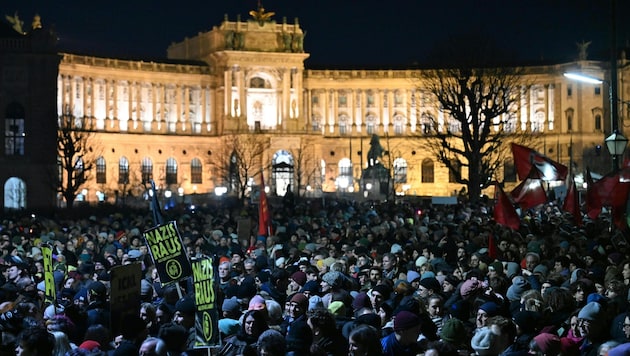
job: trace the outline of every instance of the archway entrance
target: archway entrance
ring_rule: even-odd
[[[26,186],[25,182],[21,179],[16,177],[11,177],[5,182],[4,187],[4,209],[22,209],[26,208]]]

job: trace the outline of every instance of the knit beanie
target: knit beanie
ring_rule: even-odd
[[[240,305],[237,298],[236,297],[232,297],[232,298],[225,298],[222,304],[222,311],[226,312],[239,312],[240,310]]]
[[[392,288],[387,285],[383,284],[378,284],[372,288],[373,291],[377,291],[378,292],[382,295],[384,300],[388,300],[392,292]]]
[[[300,293],[295,293],[290,300],[290,302],[295,303],[296,303],[302,307],[302,310],[307,310],[308,303],[308,299],[304,294]]]
[[[529,282],[522,276],[517,276],[512,279],[512,285],[508,289],[506,295],[509,301],[519,301],[522,294],[526,291],[530,289]]]
[[[193,315],[196,311],[196,307],[195,302],[192,298],[188,297],[183,297],[176,302],[175,309],[178,312],[188,315]]]
[[[542,333],[533,338],[538,347],[544,354],[549,355],[558,355],[561,350],[561,344],[560,339],[557,335],[546,333]]]
[[[421,319],[415,314],[411,312],[403,310],[396,314],[394,320],[394,331],[402,331],[410,329],[421,324]]]
[[[486,302],[479,307],[479,309],[485,311],[488,317],[492,317],[497,315],[499,311],[499,308],[497,304],[493,302]]]
[[[250,301],[248,306],[248,310],[262,310],[266,309],[266,305],[265,301],[263,297],[259,295],[255,295]]]
[[[427,263],[428,263],[428,259],[424,256],[420,256],[416,259],[415,264],[417,268],[418,266],[418,268]]]
[[[411,270],[407,272],[407,280],[410,284],[421,277],[419,273]]]
[[[372,306],[368,296],[366,292],[363,292],[359,293],[355,296],[353,301],[352,304],[353,309],[356,311],[364,307],[371,308]]]
[[[463,323],[463,322],[456,318],[451,318],[446,321],[443,325],[440,333],[440,337],[442,340],[450,343],[456,345],[466,344],[467,338],[467,332]]]
[[[344,303],[341,301],[334,301],[333,303],[332,301],[328,307],[328,309],[334,316],[345,317],[346,313],[346,309]]]
[[[340,287],[341,283],[341,276],[340,272],[335,271],[331,271],[326,273],[322,276],[322,280],[328,284],[333,288],[337,288]]]
[[[461,295],[463,299],[468,299],[479,291],[483,290],[483,286],[481,281],[475,279],[470,281],[470,279],[463,282],[460,288],[460,295]]]
[[[301,294],[302,293],[306,291],[310,292],[314,294],[319,292],[319,284],[316,282],[318,281],[307,281],[300,290]]]
[[[495,261],[489,265],[489,267],[493,267],[496,272],[500,274],[503,274],[503,263],[499,261]]]
[[[578,314],[578,318],[587,320],[591,321],[595,321],[603,316],[603,312],[600,304],[596,302],[590,302],[583,307]]]
[[[324,306],[324,304],[322,299],[320,296],[314,295],[315,296],[311,296],[308,300],[308,311],[311,311],[319,308],[323,308]]]
[[[301,271],[297,271],[291,275],[291,279],[301,286],[304,286],[306,282],[307,277],[305,273]]]
[[[441,290],[439,281],[435,278],[431,277],[427,278],[424,278],[420,280],[420,285],[429,290],[433,290],[433,292],[439,293]]]
[[[539,264],[534,268],[533,273],[536,274],[536,273],[540,274],[543,280],[547,278],[548,270],[547,266],[543,265],[544,264]]]
[[[511,279],[516,276],[520,274],[521,269],[520,265],[515,262],[507,262],[506,266],[507,273],[506,271],[506,276]]]
[[[500,354],[503,350],[499,350],[500,346],[498,342],[498,336],[488,327],[483,327],[476,332],[473,336],[471,341],[471,345],[478,355],[482,356],[487,355],[492,355],[492,356]]]

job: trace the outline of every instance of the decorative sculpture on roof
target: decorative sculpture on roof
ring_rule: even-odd
[[[23,26],[24,22],[20,20],[18,16],[17,10],[13,16],[5,15],[5,17],[9,23],[11,23],[14,30],[19,33],[22,34],[26,34],[23,30]]]
[[[578,59],[581,60],[587,60],[588,53],[587,50],[591,43],[591,41],[585,42],[587,41],[583,41],[580,43],[576,43],[576,44],[578,48]]]
[[[253,10],[249,12],[250,15],[257,21],[258,21],[261,26],[265,23],[264,22],[268,21],[272,18],[271,17],[275,15],[275,12],[265,12],[265,10],[261,3],[261,0],[258,0],[258,6],[257,10]]]
[[[40,15],[36,14],[33,19],[32,24],[32,28],[33,30],[37,29],[41,29],[42,28],[41,19]]]

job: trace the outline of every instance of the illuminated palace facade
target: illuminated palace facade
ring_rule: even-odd
[[[162,192],[170,191],[174,196],[210,193],[228,184],[218,170],[216,156],[221,153],[222,138],[253,136],[267,144],[261,163],[271,194],[284,195],[288,186],[304,195],[316,195],[325,192],[364,192],[359,179],[366,165],[370,139],[376,133],[388,153],[397,195],[449,196],[463,188],[449,177],[448,170],[420,147],[419,140],[428,133],[427,116],[438,118],[443,125],[451,124],[422,86],[415,70],[310,70],[305,68],[304,33],[296,18],[295,23],[249,20],[230,21],[227,17],[218,27],[169,46],[164,62],[136,61],[61,53],[48,57],[56,72],[56,81],[51,83],[57,92],[39,93],[56,119],[65,115],[89,119],[96,132],[94,137],[98,154],[90,180],[78,199],[93,202],[104,200],[113,202],[123,190],[139,197],[143,192],[142,179],[152,177]],[[582,59],[569,63],[528,67],[526,81],[535,85],[521,91],[520,107],[509,128],[533,134],[530,146],[565,164],[572,158],[576,171],[582,171],[586,164],[609,159],[602,140],[610,133],[608,86],[576,83],[562,77],[565,71],[581,71],[600,78],[609,78],[609,63]],[[51,120],[32,108],[34,104],[25,91],[7,95],[7,75],[2,80],[4,95],[0,95],[0,112],[4,112],[5,154],[1,159],[18,164],[20,153],[9,152],[9,141],[23,136],[24,156],[29,154],[29,139],[35,130],[31,120]],[[54,193],[47,193],[31,175],[36,173],[25,168],[2,173],[5,207],[40,205],[44,196],[56,203]],[[619,96],[622,101],[630,89],[626,59],[619,61]],[[297,151],[309,158],[301,169],[310,172],[296,182]],[[16,187],[23,189],[26,197],[16,200],[7,194]],[[516,180],[506,169],[505,179],[509,186]],[[4,59],[3,74],[12,68]],[[16,105],[27,109],[14,113]],[[629,116],[625,111],[620,113],[621,120]]]

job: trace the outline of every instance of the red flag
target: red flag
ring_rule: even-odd
[[[580,209],[580,204],[577,189],[575,184],[574,177],[570,177],[570,182],[567,182],[567,193],[563,203],[562,210],[569,212],[573,216],[574,222],[576,226],[582,226],[583,222],[582,219],[582,215]]]
[[[514,161],[518,176],[520,180],[525,180],[527,177],[541,179],[545,181],[558,180],[562,180],[566,179],[568,172],[568,168],[560,163],[554,161],[540,153],[527,147],[512,143],[512,149]],[[529,176],[533,168],[534,170],[534,176]]]
[[[265,190],[265,186],[263,173],[261,170],[261,186],[260,190],[259,213],[259,228],[258,235],[263,236],[269,236],[272,234],[271,225],[271,217],[270,213],[266,194]]]
[[[587,214],[590,219],[596,219],[601,212],[602,208],[602,204],[597,189],[593,180],[589,169],[587,167],[586,176],[587,187],[586,200],[586,210]]]
[[[494,219],[498,224],[506,226],[516,230],[520,227],[520,219],[516,211],[509,198],[505,193],[501,187],[497,183],[495,186],[495,190],[496,202],[494,208],[493,215]]]
[[[493,234],[489,234],[488,241],[488,256],[493,259],[496,259],[498,256],[496,243]]]
[[[547,202],[547,196],[540,179],[536,178],[537,174],[536,168],[532,167],[529,177],[521,182],[510,194],[514,201],[519,204],[520,208],[525,210]]]

